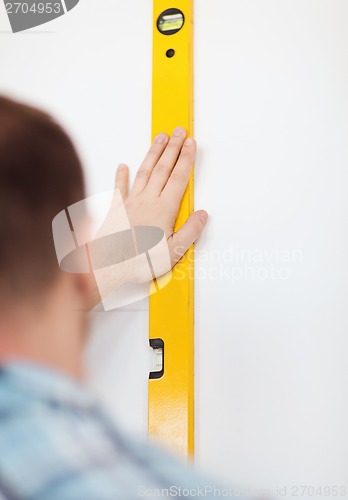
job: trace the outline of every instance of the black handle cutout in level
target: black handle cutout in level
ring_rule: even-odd
[[[158,351],[157,355],[161,355],[162,357],[162,369],[158,371],[154,371],[150,372],[149,377],[149,379],[160,379],[164,374],[164,341],[161,339],[157,338],[155,339],[150,339],[149,341],[150,345],[153,350]]]

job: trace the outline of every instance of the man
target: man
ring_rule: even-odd
[[[85,198],[82,167],[70,139],[52,118],[37,110],[4,98],[0,98],[0,360],[0,499],[77,500],[131,499],[140,496],[165,496],[170,490],[206,488],[206,497],[212,494],[210,487],[191,469],[148,445],[134,442],[120,433],[82,384],[83,374],[82,354],[87,332],[87,310],[95,305],[99,299],[93,275],[66,273],[59,268],[52,238],[52,220],[61,210]],[[166,234],[172,266],[200,235],[207,220],[207,212],[195,212],[178,232],[174,234],[174,226],[181,199],[187,185],[196,151],[195,140],[186,138],[186,131],[179,126],[170,138],[165,133],[157,136],[137,174],[133,187],[128,194],[128,168],[122,165],[116,172],[116,186],[122,194],[130,224],[161,227]],[[199,495],[191,490],[192,497]]]

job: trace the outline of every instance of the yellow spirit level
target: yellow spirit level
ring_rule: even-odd
[[[191,248],[173,270],[172,280],[166,286],[150,296],[149,330],[150,334],[150,344],[156,352],[156,358],[161,357],[160,370],[150,374],[149,387],[149,435],[157,437],[169,448],[186,457],[193,455],[194,447],[194,363],[193,268]],[[167,0],[154,0],[153,35],[153,87],[152,136],[164,131],[170,135],[175,127],[180,125],[187,129],[188,136],[193,136],[193,0],[178,0],[172,3]],[[193,173],[182,202],[176,225],[176,230],[183,225],[193,210]]]

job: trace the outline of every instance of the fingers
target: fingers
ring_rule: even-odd
[[[182,127],[176,127],[173,132],[168,144],[153,170],[148,184],[147,189],[158,196],[162,191],[170,176],[181,152],[186,136],[186,130]]]
[[[159,133],[155,138],[151,146],[149,151],[137,173],[135,181],[131,191],[131,194],[137,195],[144,190],[147,185],[150,178],[152,172],[155,166],[162,155],[165,149],[168,142],[168,136],[164,133]]]
[[[189,217],[186,222],[172,237],[168,242],[171,256],[172,264],[174,266],[186,252],[193,243],[198,239],[202,232],[208,219],[208,214],[203,210],[201,210],[196,212]]]
[[[187,186],[191,173],[194,160],[196,153],[196,142],[193,138],[189,138],[185,142],[182,148],[181,153],[176,165],[171,174],[162,192],[162,196],[166,198],[167,203],[174,208],[178,209]]]
[[[128,165],[122,164],[120,165],[119,165],[116,172],[115,183],[115,189],[119,189],[121,193],[122,198],[125,202],[126,198],[127,200],[128,194],[129,170],[127,166]]]

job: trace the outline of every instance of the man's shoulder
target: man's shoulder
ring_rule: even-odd
[[[158,488],[168,489],[171,485],[190,488],[207,483],[191,468],[156,448],[121,433],[88,392],[62,379],[46,377],[31,370],[21,369],[0,377],[0,494],[7,490],[15,494],[4,494],[5,498],[52,500],[70,500],[91,499],[106,500],[118,498],[132,499],[146,491],[146,495],[152,491],[156,497]]]
[[[85,411],[66,404],[27,396],[25,392],[13,390],[0,382],[0,494],[4,489],[16,493],[16,498],[46,498],[45,492],[49,491],[52,499],[55,492],[68,487],[76,487],[81,493],[89,480],[89,476],[95,476],[99,468],[110,469],[111,465],[117,468],[118,459],[117,450],[104,431],[97,418]]]
[[[2,388],[0,383],[0,465],[3,457],[9,457],[12,451],[14,457],[25,459],[27,453],[35,459],[36,463],[41,458],[46,466],[51,460],[63,462],[79,459],[85,463],[89,457],[99,461],[100,456],[114,456],[115,449],[104,431],[103,427],[95,417],[87,411],[54,402],[26,398],[17,393],[10,393]]]

